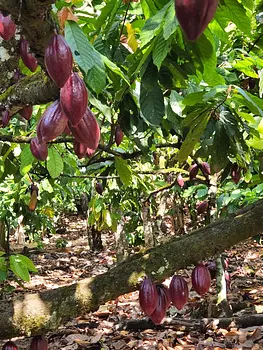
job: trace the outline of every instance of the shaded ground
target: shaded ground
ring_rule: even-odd
[[[174,307],[170,307],[163,325],[155,327],[150,323],[145,324],[146,319],[140,309],[138,302],[138,292],[127,294],[100,307],[98,311],[72,320],[56,331],[47,335],[50,349],[114,349],[118,350],[127,349],[201,349],[263,349],[263,325],[237,329],[233,328],[225,329],[210,326],[205,328],[194,324],[182,322],[191,318],[200,319],[204,317],[214,317],[225,316],[215,307],[216,301],[215,282],[214,280],[209,292],[204,299],[191,290],[189,301],[185,308],[178,313]],[[78,280],[105,272],[115,264],[114,238],[110,232],[103,235],[104,251],[99,253],[91,253],[88,249],[88,241],[86,233],[86,223],[84,219],[74,216],[65,218],[61,224],[59,234],[44,239],[44,247],[43,252],[30,250],[29,256],[34,262],[39,271],[38,275],[33,275],[30,282],[24,285],[28,289],[34,291],[58,287]],[[263,313],[263,247],[254,241],[250,240],[232,249],[227,255],[229,259],[228,271],[231,278],[231,282],[228,297],[235,316]],[[29,338],[14,339],[20,349],[29,349]],[[179,271],[190,283],[191,269]],[[56,248],[56,244],[68,241],[67,247],[63,249]],[[182,320],[181,324],[175,323],[173,319]],[[19,287],[16,292],[20,292],[24,289]],[[164,283],[169,285],[169,279]],[[5,342],[0,342],[1,347]],[[131,323],[132,319],[137,321]]]

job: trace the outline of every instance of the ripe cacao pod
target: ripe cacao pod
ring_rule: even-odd
[[[17,112],[25,119],[28,120],[31,118],[33,110],[33,106],[27,106]]]
[[[158,296],[156,285],[152,282],[150,278],[145,278],[140,287],[139,294],[139,300],[140,306],[144,313],[148,316],[152,314],[157,306]]]
[[[62,110],[60,105],[59,100],[57,100],[48,107],[43,114],[38,123],[37,128],[37,135],[40,141],[48,142],[49,141],[53,140],[57,137],[61,135],[64,131],[67,125],[68,121],[67,117],[65,115]]]
[[[103,191],[104,191],[103,186],[100,182],[97,182],[95,186],[95,188],[98,194],[102,195]]]
[[[208,261],[205,265],[208,269],[210,273],[211,279],[217,278],[216,277],[216,270],[217,268],[216,261]]]
[[[195,164],[191,166],[190,171],[190,175],[189,173],[190,177],[190,181],[191,180],[195,179],[198,172],[198,166],[199,165]]]
[[[202,162],[201,165],[202,170],[205,175],[210,175],[211,173],[210,165],[206,162]]]
[[[81,143],[87,145],[87,147],[91,149],[96,150],[98,146],[100,138],[100,129],[96,119],[94,115],[91,111],[87,105],[87,108],[82,119],[81,120],[76,126],[72,126],[70,122],[68,124],[71,131],[73,135],[79,143]]]
[[[211,20],[212,20],[215,14],[218,4],[218,0],[176,0],[175,3],[176,16],[180,25],[185,33],[188,40],[195,41],[197,40],[206,28]]]
[[[193,269],[191,279],[192,277],[192,285],[194,290],[201,296],[208,292],[211,282],[211,276],[209,271],[205,265],[201,263]]]
[[[71,50],[69,46],[62,35],[53,35],[49,42],[45,51],[45,55],[44,60],[47,71],[49,75],[59,88],[62,88],[68,79],[71,74],[72,70],[73,63],[73,59]]]
[[[36,137],[34,138],[32,138],[30,142],[30,150],[34,157],[40,161],[45,161],[48,155],[48,147],[46,143],[44,142],[40,142],[38,138]]]
[[[16,26],[14,22],[12,20],[10,15],[4,16],[1,12],[0,14],[0,36],[5,40],[10,40],[14,35],[16,30]]]
[[[241,176],[241,168],[237,165],[239,164],[234,164],[232,167],[231,171],[231,175],[232,179],[235,183],[236,184],[238,184],[239,180],[240,182]]]
[[[9,112],[9,111],[6,110],[2,112],[2,118],[1,123],[3,128],[4,128],[8,125],[11,118],[11,116]]]
[[[48,350],[48,343],[47,339],[43,336],[42,335],[38,335],[33,337],[30,346],[30,350]]]
[[[169,289],[170,293],[171,300],[173,305],[179,310],[183,309],[184,306],[187,302],[189,296],[189,292],[187,283],[182,276],[176,275],[174,275],[170,283]]]
[[[2,350],[18,350],[18,348],[15,343],[11,341],[8,341],[3,345]]]
[[[156,286],[157,292],[157,302],[155,310],[149,315],[150,319],[155,323],[153,324],[159,325],[162,321],[166,314],[166,312],[171,303],[171,299],[170,295],[169,290],[166,286],[162,285],[158,285]]]
[[[86,110],[88,101],[88,95],[87,90],[85,84],[82,80],[77,73],[72,73],[60,91],[60,102],[62,109],[72,125],[75,126],[79,123],[83,116]]]
[[[177,182],[180,187],[183,188],[184,186],[184,180],[181,174],[179,174],[177,178]]]
[[[28,41],[26,40],[22,37],[20,41],[20,55],[25,66],[31,70],[33,73],[37,68],[38,64],[36,59],[33,53],[30,52]]]
[[[198,204],[197,208],[197,212],[198,214],[202,214],[205,213],[208,207],[208,202],[206,201],[202,201],[202,202]]]
[[[88,157],[92,157],[91,156],[95,151],[95,150],[88,148],[87,148],[86,152],[86,156]]]
[[[80,159],[87,157],[90,157],[94,152],[94,150],[90,149],[84,144],[79,143],[78,141],[74,140],[74,151],[75,153],[78,157]]]
[[[69,128],[68,123],[67,124],[64,130],[64,133],[68,135],[71,135],[71,132]]]
[[[118,125],[115,130],[115,141],[118,147],[120,145],[123,139],[123,137],[124,135],[122,130],[120,126]]]

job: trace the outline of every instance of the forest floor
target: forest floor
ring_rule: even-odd
[[[143,315],[138,302],[138,292],[124,295],[103,305],[95,312],[80,316],[69,321],[54,332],[47,334],[50,350],[63,350],[86,349],[98,350],[153,349],[161,350],[184,349],[192,350],[219,349],[263,349],[263,246],[253,240],[249,240],[229,250],[226,254],[229,259],[228,271],[231,281],[228,291],[228,300],[236,317],[243,322],[242,327],[237,328],[234,323],[227,327],[217,325],[216,321],[205,326],[203,322],[204,318],[211,317],[215,318],[225,316],[216,306],[216,298],[215,280],[213,280],[209,293],[202,298],[191,290],[188,304],[179,313],[174,307],[170,307],[162,325],[156,327]],[[85,219],[75,216],[67,216],[63,220],[57,234],[43,240],[44,248],[40,251],[30,251],[30,256],[38,270],[38,274],[33,274],[30,282],[23,285],[29,291],[37,291],[52,288],[56,288],[92,276],[105,272],[116,263],[114,245],[114,236],[110,233],[106,233],[102,236],[105,249],[101,252],[93,253],[88,250],[88,242]],[[13,338],[19,349],[29,349],[30,338]],[[190,282],[191,270],[185,269],[179,272]],[[67,242],[66,248],[57,248],[58,243]],[[15,293],[21,293],[24,289],[18,286]],[[256,324],[251,315],[256,315]],[[169,286],[169,279],[163,283]],[[0,341],[0,346],[4,345],[4,341]]]

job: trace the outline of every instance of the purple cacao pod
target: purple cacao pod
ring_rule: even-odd
[[[232,179],[235,183],[236,184],[238,184],[239,180],[240,182],[241,176],[241,168],[236,164],[235,163],[232,167],[231,171],[231,175]]]
[[[228,291],[231,287],[231,277],[228,271],[224,271],[224,275],[226,283],[226,284]]]
[[[202,170],[205,175],[210,175],[211,173],[210,165],[206,162],[202,162],[201,165]]]
[[[87,147],[86,155],[87,157],[91,157],[91,156],[95,151],[95,150],[88,148]]]
[[[184,186],[184,180],[181,174],[179,174],[177,178],[177,182],[180,187],[183,188]]]
[[[216,261],[208,261],[205,265],[208,269],[210,273],[211,277],[211,279],[217,278],[216,277],[216,270],[217,268]]]
[[[30,350],[48,350],[48,342],[46,338],[43,335],[33,336],[30,346]]]
[[[197,40],[206,28],[211,20],[212,20],[215,14],[218,4],[218,0],[175,0],[175,6],[176,16],[188,40],[195,41]]]
[[[166,286],[162,285],[158,285],[156,286],[157,292],[157,302],[155,310],[149,315],[150,319],[155,323],[153,324],[159,325],[162,321],[166,314],[166,312],[171,303],[171,299],[170,295],[169,290]]]
[[[184,305],[187,303],[189,295],[189,291],[187,283],[182,276],[176,275],[174,275],[170,283],[169,289],[170,293],[171,300],[173,305],[179,310],[183,309]]]
[[[191,279],[192,277],[192,285],[194,290],[201,296],[208,292],[211,282],[211,276],[209,271],[205,265],[201,263],[193,269]]]
[[[74,141],[74,151],[76,155],[77,155],[79,159],[81,159],[85,157],[86,157],[87,153],[87,151],[88,147],[86,145],[82,144],[75,140]]]
[[[100,138],[100,129],[97,121],[94,115],[89,108],[88,106],[83,117],[79,123],[74,127],[75,126],[72,126],[70,122],[68,124],[71,131],[76,140],[80,143],[87,145],[87,147],[91,149],[96,150],[98,146]]]
[[[36,59],[33,53],[30,52],[28,41],[23,38],[21,38],[20,43],[20,55],[25,66],[28,68],[33,72],[37,69],[38,64]]]
[[[71,132],[69,128],[68,123],[67,124],[64,130],[64,133],[68,135],[71,135]]]
[[[95,188],[98,194],[102,195],[103,191],[104,191],[103,186],[100,182],[97,182],[95,186]]]
[[[31,118],[33,110],[33,106],[27,106],[17,112],[25,119],[28,120]]]
[[[145,278],[140,287],[139,294],[139,300],[140,306],[143,311],[147,316],[151,315],[154,311],[157,305],[158,296],[157,291],[156,285],[148,278]]]
[[[199,169],[198,170],[198,166],[199,165],[195,164],[191,166],[189,174],[190,178],[190,180],[192,180],[196,178],[197,174]]]
[[[40,141],[48,142],[49,141],[53,140],[57,137],[61,135],[64,131],[68,122],[67,118],[64,114],[62,110],[60,105],[59,100],[57,100],[46,109],[39,121],[37,127],[37,135]]]
[[[6,16],[4,16],[1,12],[0,15],[0,36],[5,40],[10,40],[14,35],[16,30],[16,26],[14,22],[12,20],[10,15]]]
[[[40,161],[45,161],[48,155],[48,147],[46,143],[44,142],[40,142],[38,138],[36,137],[34,138],[32,138],[30,142],[30,148],[31,152],[36,159]]]
[[[203,202],[199,203],[196,209],[198,214],[202,214],[205,213],[208,207],[208,202],[206,201],[201,201]]]
[[[85,84],[82,80],[77,73],[72,73],[60,91],[60,102],[62,109],[72,125],[75,126],[79,123],[83,116],[86,110],[88,101],[88,95],[87,90]]]
[[[73,63],[73,59],[71,50],[69,46],[62,35],[53,35],[53,37],[51,38],[45,51],[45,56],[44,58],[45,66],[49,75],[59,88],[62,88],[68,79],[71,74],[72,70]]]
[[[8,341],[3,345],[2,350],[18,350],[18,349],[17,345],[13,342],[12,341]]]
[[[9,111],[6,110],[2,112],[2,118],[1,123],[3,128],[4,128],[8,125],[10,120],[11,120],[11,116],[9,112]]]
[[[123,137],[124,135],[122,130],[120,126],[118,125],[115,130],[115,141],[118,147],[120,145],[123,139]]]

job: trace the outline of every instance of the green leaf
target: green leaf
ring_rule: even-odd
[[[124,185],[129,186],[132,184],[132,173],[131,169],[126,160],[123,159],[119,157],[115,157],[115,166],[119,176]]]
[[[34,157],[31,152],[30,147],[30,145],[26,145],[20,155],[21,164],[20,165],[20,173],[22,176],[29,172],[32,166],[32,164],[34,161]]]
[[[179,162],[182,162],[186,160],[193,150],[195,145],[199,141],[202,134],[205,129],[210,116],[210,110],[204,110],[202,111],[198,110],[191,113],[184,119],[185,124],[189,122],[186,119],[191,119],[190,129],[183,143],[179,152],[178,157]]]
[[[166,15],[164,19],[163,30],[163,36],[165,40],[168,40],[171,36],[176,30],[178,26],[178,22],[175,15],[175,12],[174,1],[170,2],[170,6],[167,11]]]
[[[98,93],[105,87],[106,83],[106,76],[104,63],[100,53],[92,46],[87,38],[76,22],[71,21],[67,21],[65,28],[65,36],[73,54],[74,58],[80,67],[85,73],[88,76],[87,83],[94,91]],[[99,79],[99,81],[96,80]]]
[[[164,106],[164,100],[162,91],[159,86],[157,86],[153,89],[149,90],[142,85],[141,87],[140,96],[140,101],[141,111],[143,115],[143,116],[150,124],[155,125],[160,125],[165,113]]]
[[[159,71],[160,69],[160,68],[164,59],[165,59],[169,51],[170,47],[170,43],[168,40],[164,40],[162,33],[159,33],[154,44],[153,53],[153,62],[157,67]]]
[[[56,149],[52,147],[53,148],[49,148],[47,162],[47,168],[51,177],[53,178],[57,178],[63,171],[64,165],[63,161],[60,155],[56,150]]]
[[[29,282],[30,280],[29,272],[27,268],[26,268],[21,260],[19,255],[11,255],[9,259],[10,261],[10,267],[12,271],[13,271],[15,275],[25,281]]]
[[[49,193],[53,193],[54,192],[53,188],[50,183],[48,179],[44,179],[41,183],[42,189],[47,192]]]
[[[38,272],[38,271],[32,261],[27,257],[23,255],[18,254],[15,256],[19,257],[20,260],[25,267],[30,271],[34,272]]]

